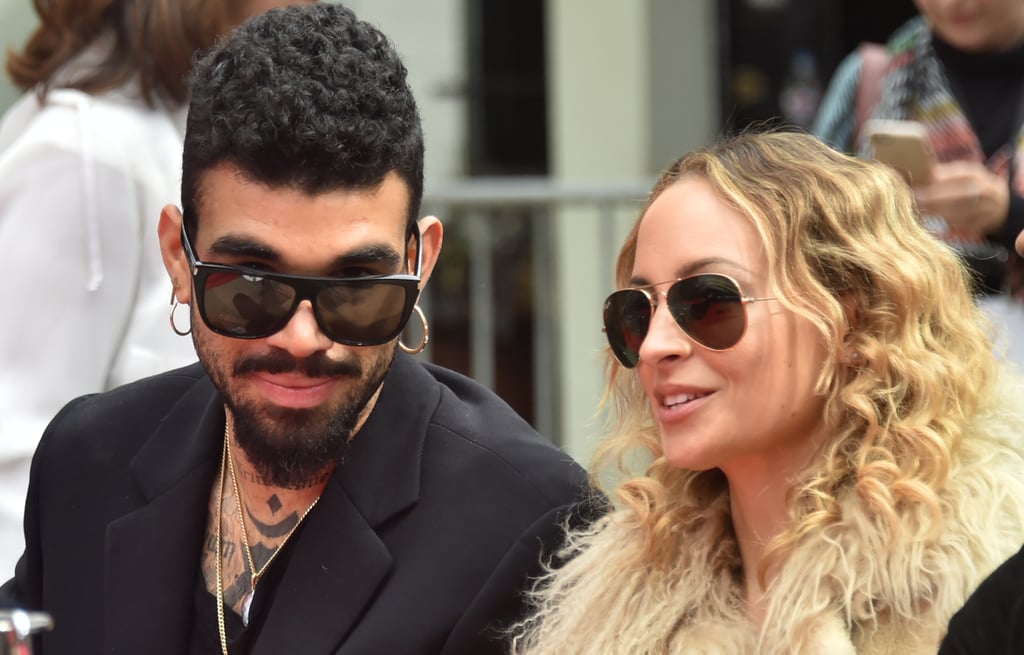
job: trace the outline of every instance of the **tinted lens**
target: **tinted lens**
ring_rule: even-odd
[[[204,318],[211,328],[226,335],[248,338],[268,336],[283,328],[289,319],[296,300],[296,291],[292,286],[273,279],[226,271],[213,271],[205,279],[202,307]]]
[[[701,345],[713,350],[726,350],[736,345],[742,337],[746,326],[746,314],[740,289],[734,281],[725,276],[714,274],[703,274],[684,279],[673,284],[666,293],[668,308],[675,321],[684,332]],[[638,364],[640,347],[648,332],[651,316],[651,302],[647,294],[638,289],[625,289],[612,293],[604,304],[604,320],[606,336],[613,353],[626,368],[633,368]]]
[[[409,316],[413,302],[408,302],[416,283],[373,281],[363,282],[351,281],[344,284],[328,286],[319,291],[315,297],[320,321],[327,335],[334,340],[355,345],[379,344],[391,340],[399,334]]]
[[[697,342],[710,349],[725,350],[736,345],[745,331],[745,311],[740,290],[730,278],[721,275],[705,274],[684,279],[672,285],[667,292],[667,303],[672,316],[682,329]]]
[[[639,348],[648,331],[651,315],[651,305],[648,296],[638,289],[625,289],[612,293],[605,302],[604,311],[604,321],[606,336],[613,353],[623,366],[631,369],[637,365],[639,357]]]

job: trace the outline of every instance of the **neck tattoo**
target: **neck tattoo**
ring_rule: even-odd
[[[228,655],[227,642],[224,615],[225,609],[222,554],[222,509],[226,490],[225,477],[230,476],[236,502],[237,516],[240,526],[242,546],[250,575],[250,588],[243,598],[241,617],[244,625],[248,626],[250,609],[257,585],[271,563],[319,500],[319,496],[307,507],[277,547],[258,570],[255,565],[247,533],[244,505],[234,468],[230,440],[230,425],[225,419],[224,444],[218,483],[219,490],[216,509],[217,515],[217,530],[215,559],[218,629],[223,655]]]

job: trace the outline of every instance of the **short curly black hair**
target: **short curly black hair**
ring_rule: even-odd
[[[424,148],[421,124],[415,100],[406,79],[407,70],[389,39],[372,25],[357,18],[350,10],[332,2],[277,8],[242,24],[194,65],[183,156],[182,199],[186,228],[194,234],[203,174],[220,164],[231,163],[256,182],[275,187],[295,188],[311,195],[341,189],[366,189],[378,186],[392,170],[409,186],[409,224],[416,221],[422,197]]]

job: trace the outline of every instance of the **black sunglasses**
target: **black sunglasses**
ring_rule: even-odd
[[[656,307],[655,296],[665,295],[670,314],[684,333],[701,346],[714,351],[722,351],[734,347],[743,336],[747,324],[744,304],[773,299],[769,298],[752,298],[743,296],[739,284],[733,279],[723,274],[700,274],[675,281],[666,292],[652,292],[648,290],[654,286],[622,289],[611,294],[605,302],[603,316],[606,336],[613,353],[624,367],[633,368],[639,363],[639,349],[648,332],[651,319]]]
[[[371,346],[386,343],[400,334],[410,316],[418,296],[422,262],[421,237],[417,226],[410,231],[416,242],[417,259],[415,275],[401,274],[349,278],[304,276],[276,273],[249,267],[206,263],[198,261],[184,228],[181,239],[193,276],[195,297],[199,313],[205,324],[215,333],[241,339],[257,339],[271,336],[286,326],[302,300],[310,300],[319,329],[334,342],[354,346]]]

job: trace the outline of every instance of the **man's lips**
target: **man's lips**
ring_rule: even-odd
[[[316,407],[325,403],[331,396],[340,381],[337,377],[311,377],[293,374],[255,373],[251,375],[261,395],[268,401],[280,407],[300,409]]]

